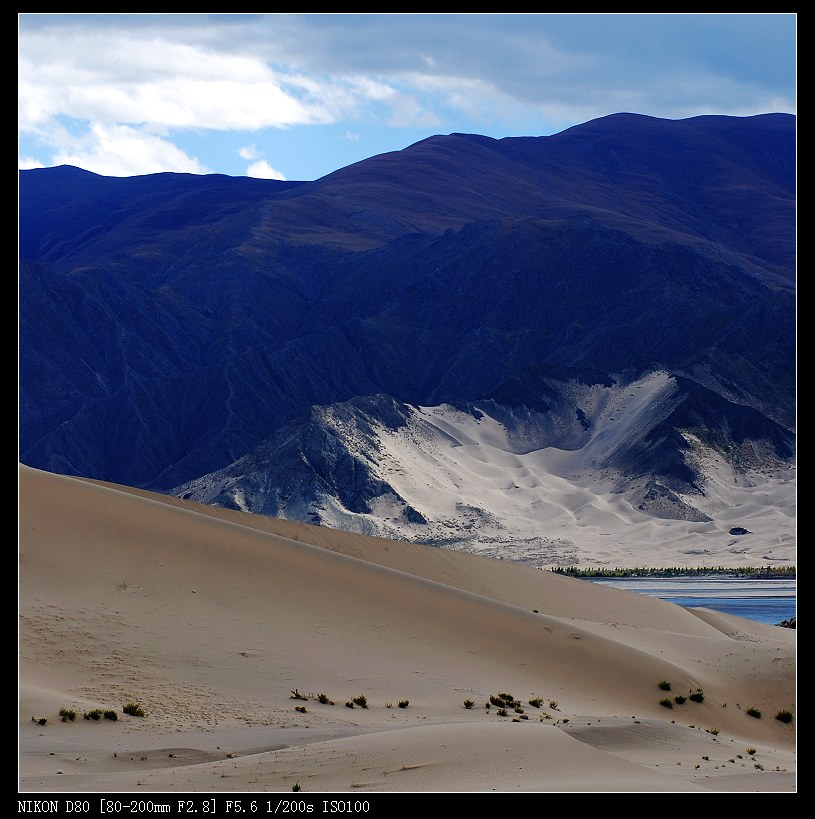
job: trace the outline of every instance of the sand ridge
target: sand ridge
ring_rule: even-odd
[[[504,561],[229,512],[125,487],[46,473],[19,467],[19,791],[291,791],[293,776],[305,791],[600,791],[795,790],[795,725],[773,719],[779,709],[795,710],[795,632],[695,610]],[[658,680],[671,681],[670,697],[703,687],[705,701],[664,707]],[[484,703],[499,692],[511,692],[520,704],[501,717]],[[119,720],[83,720],[81,714],[92,708],[117,709]],[[144,705],[145,718],[122,715],[122,705],[132,700]],[[74,723],[59,720],[62,706],[79,712]],[[362,694],[368,707],[345,705]],[[762,710],[761,719],[745,714],[750,706]],[[316,701],[324,692],[335,705]]]

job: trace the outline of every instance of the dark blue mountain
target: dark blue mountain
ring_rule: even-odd
[[[37,468],[165,491],[233,463],[319,406],[380,394],[413,405],[488,403],[545,414],[566,411],[559,385],[575,379],[588,384],[620,383],[658,369],[674,377],[678,390],[671,406],[615,463],[628,473],[691,486],[695,477],[681,456],[681,430],[693,430],[726,453],[754,441],[776,458],[789,461],[795,452],[796,121],[792,115],[776,114],[745,118],[709,116],[675,121],[618,113],[551,136],[495,140],[475,135],[440,136],[343,168],[317,181],[300,183],[173,174],[111,179],[68,167],[20,171],[19,460]],[[570,425],[582,409],[569,406]]]

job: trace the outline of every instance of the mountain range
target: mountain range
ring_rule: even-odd
[[[620,533],[654,542],[653,563],[680,553],[718,562],[792,555],[796,404],[796,120],[791,114],[673,120],[617,113],[550,136],[496,139],[464,134],[431,137],[401,151],[375,156],[308,183],[168,173],[116,179],[65,166],[19,172],[19,459],[31,467],[154,490],[237,509],[547,564],[583,561],[605,553],[597,544]],[[653,538],[662,524],[678,525],[669,537]]]

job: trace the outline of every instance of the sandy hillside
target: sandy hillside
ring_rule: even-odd
[[[254,517],[115,486],[19,468],[19,791],[24,792],[290,791],[295,781],[307,792],[542,791],[795,791],[795,726],[774,719],[776,712],[795,709],[795,632],[700,610],[691,611],[648,597],[489,558]],[[524,712],[484,708],[491,694],[511,693]],[[705,700],[664,707],[659,701],[703,689]],[[96,708],[117,711],[118,720],[84,720],[82,714]],[[129,701],[142,704],[146,717],[125,716],[121,709]],[[76,710],[77,720],[61,722],[60,708]],[[344,705],[363,694],[368,708]],[[322,692],[335,704],[317,701]]]

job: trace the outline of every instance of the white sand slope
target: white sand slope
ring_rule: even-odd
[[[265,511],[268,496],[275,496],[274,513],[296,520],[318,519],[331,528],[435,545],[542,567],[724,566],[731,567],[787,565],[796,563],[796,482],[794,466],[781,464],[768,453],[748,451],[736,472],[730,460],[687,431],[684,457],[696,477],[700,491],[683,496],[620,473],[612,466],[642,443],[645,436],[676,407],[678,390],[675,379],[658,370],[630,383],[564,386],[558,413],[513,413],[484,401],[474,413],[447,405],[404,408],[406,423],[395,427],[367,415],[361,428],[358,413],[344,406],[320,408],[320,421],[374,479],[393,489],[370,501],[370,512],[351,512],[330,490],[287,486],[282,498],[275,490],[275,458],[263,445],[231,466],[174,489],[174,495],[250,511]],[[585,429],[574,414],[576,405],[584,412]],[[730,529],[745,529],[749,534],[731,534]]]
[[[59,476],[20,467],[20,706],[19,791],[290,791],[294,780],[308,791],[600,791],[795,790],[795,726],[772,718],[780,708],[795,711],[795,632],[697,610],[692,612],[655,599],[487,557],[370,538],[209,507],[117,486]],[[499,692],[511,692],[524,710],[501,716],[484,702]],[[664,708],[659,700],[703,688],[705,701]],[[83,720],[81,714],[93,708],[117,710],[119,720]],[[126,716],[121,709],[129,701],[142,703],[146,718]],[[77,721],[60,722],[61,707],[76,709]],[[364,694],[368,708],[344,704]],[[746,715],[748,706],[762,709],[761,719]],[[672,682],[667,694],[656,685],[662,679]],[[335,705],[316,701],[324,692]],[[291,699],[295,688],[308,699]]]

